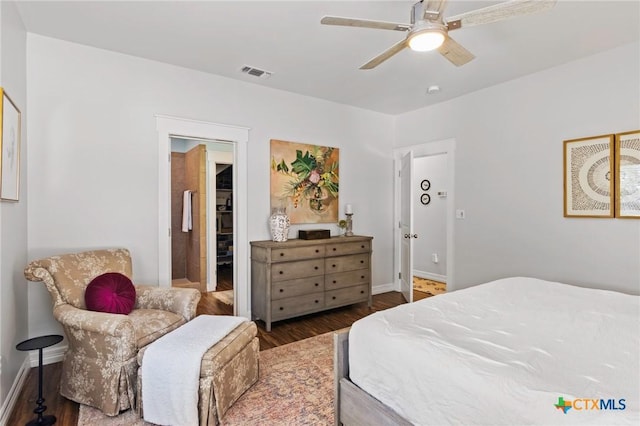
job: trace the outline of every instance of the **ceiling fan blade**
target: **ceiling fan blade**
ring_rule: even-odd
[[[423,19],[432,21],[437,20],[441,20],[443,11],[445,7],[447,0],[428,0],[424,7]]]
[[[448,17],[447,22],[448,29],[450,30],[477,25],[490,23],[512,18],[528,14],[541,12],[552,8],[555,4],[557,0],[512,0],[483,8],[474,10],[454,16]]]
[[[476,57],[461,45],[447,35],[442,45],[437,49],[441,54],[452,63],[457,66],[463,65],[469,62]]]
[[[379,65],[402,50],[407,46],[407,42],[405,38],[391,47],[365,64],[360,67],[361,70],[371,69]]]
[[[328,25],[346,26],[388,30],[403,31],[407,31],[412,27],[407,24],[389,22],[368,20],[330,16],[326,16],[321,19],[321,24]]]

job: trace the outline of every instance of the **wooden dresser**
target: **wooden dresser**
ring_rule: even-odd
[[[360,302],[367,301],[370,307],[372,302],[371,285],[371,267],[372,237],[364,236],[351,236],[314,240],[291,239],[285,242],[261,241],[251,241],[251,285],[252,313],[253,319],[260,319],[265,322],[267,331],[271,331],[272,322]]]

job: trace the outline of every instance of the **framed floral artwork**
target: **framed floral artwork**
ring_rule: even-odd
[[[270,198],[272,210],[278,208],[285,208],[292,224],[317,223],[338,223],[339,165],[339,148],[291,142],[271,139],[271,146]]]
[[[629,132],[615,134],[615,185],[616,189],[615,200],[615,216],[622,218],[640,218],[640,130]]]
[[[19,200],[20,153],[21,129],[21,113],[16,105],[2,88],[0,88],[0,96],[1,100],[0,107],[0,147],[1,151],[0,164],[1,179],[0,180],[0,199],[4,200],[15,201]]]
[[[564,141],[564,217],[614,217],[614,135],[598,136]]]

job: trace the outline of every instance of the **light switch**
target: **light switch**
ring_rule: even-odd
[[[465,219],[466,216],[465,211],[466,210],[458,209],[457,209],[455,214],[457,219]]]

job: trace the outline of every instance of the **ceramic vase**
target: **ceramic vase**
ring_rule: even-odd
[[[272,210],[272,213],[269,219],[270,230],[273,241],[278,242],[283,242],[288,240],[288,236],[290,224],[290,219],[286,213],[286,209],[282,208],[277,208]]]

